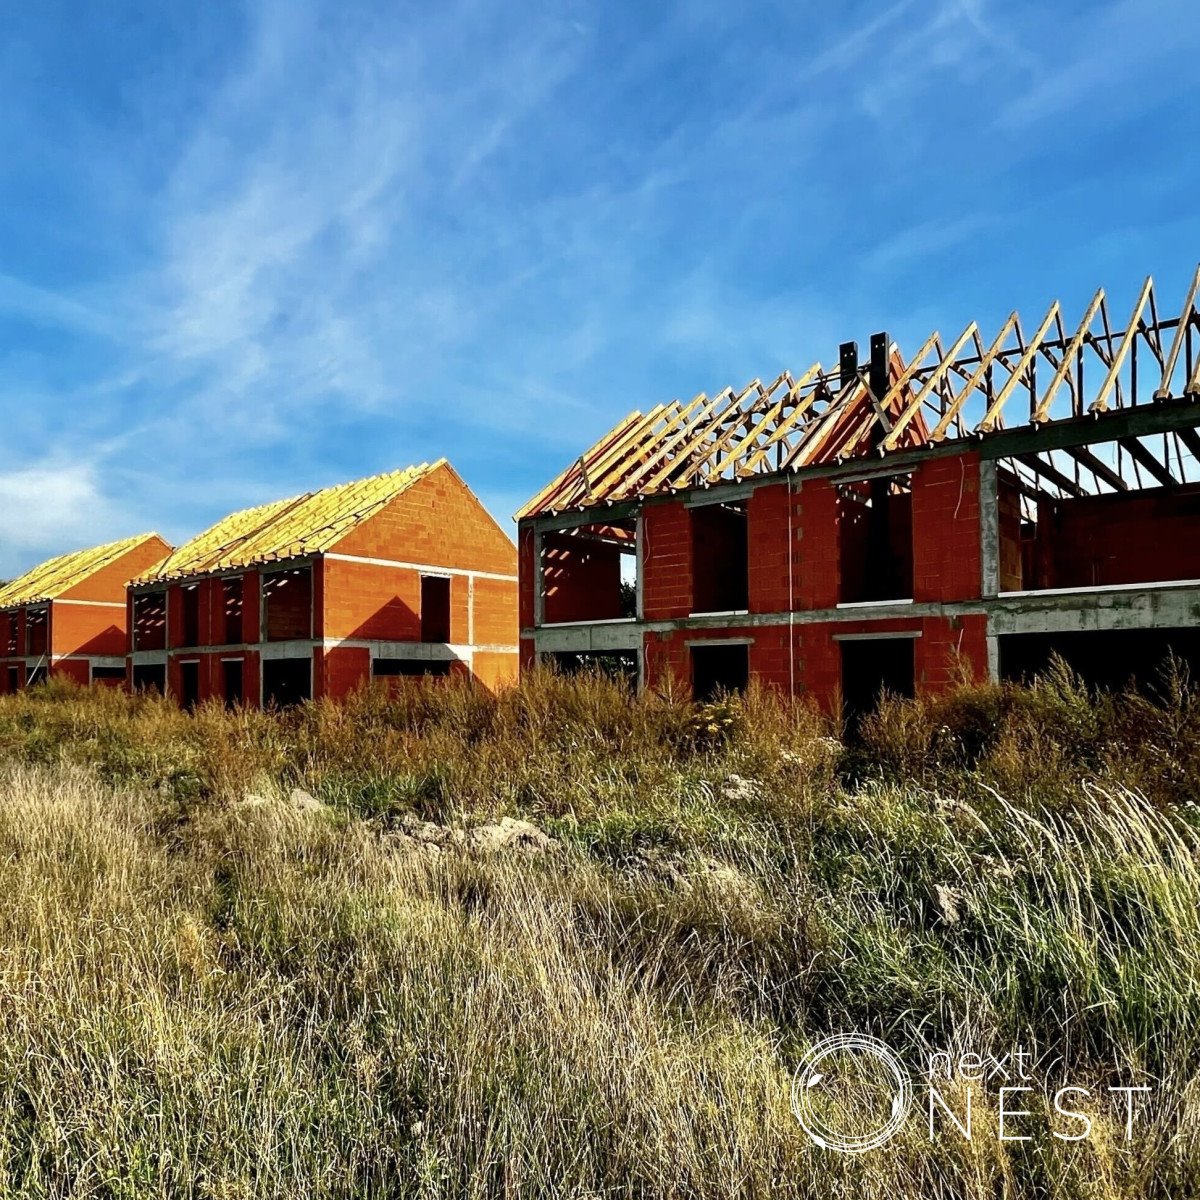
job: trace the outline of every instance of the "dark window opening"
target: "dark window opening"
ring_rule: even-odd
[[[8,667],[6,673],[7,679],[7,693],[14,694],[20,690],[20,667]]]
[[[124,684],[126,673],[124,667],[98,666],[94,665],[91,670],[91,679],[93,683],[101,683],[108,685]]]
[[[162,590],[135,594],[133,601],[133,649],[138,650],[162,650],[166,648],[166,593]]]
[[[377,678],[404,677],[422,677],[426,676],[441,677],[449,676],[451,669],[450,660],[433,660],[386,658],[375,658],[372,664],[372,675]]]
[[[639,667],[637,651],[583,651],[579,652],[556,652],[546,656],[560,672],[566,675],[574,675],[591,672],[598,673],[634,688],[637,684]]]
[[[311,683],[312,663],[310,658],[265,659],[262,664],[263,680],[263,707],[287,708],[311,699]]]
[[[542,535],[543,621],[548,624],[585,621],[632,619],[637,617],[638,570],[637,523],[631,519],[604,524],[587,525],[572,530],[548,532]]]
[[[188,661],[179,663],[179,683],[180,689],[179,700],[182,707],[187,711],[191,711],[199,704],[200,696],[199,661]]]
[[[133,666],[132,677],[133,688],[135,692],[155,693],[161,695],[165,694],[166,686],[166,664],[141,664]]]
[[[998,581],[1000,592],[1101,587],[1200,579],[1200,483],[1185,481],[1196,472],[1193,456],[1158,437],[1088,445],[1000,460],[997,471]],[[1194,445],[1197,436],[1190,430],[1186,433]]]
[[[693,696],[698,701],[708,701],[723,693],[740,693],[746,690],[749,680],[749,647],[745,644],[719,644],[708,646],[695,646],[691,648]]]
[[[692,611],[699,613],[742,611],[748,608],[748,543],[746,506],[744,501],[700,506],[691,510],[692,558]]]
[[[48,671],[46,665],[39,665],[27,669],[26,682],[26,687],[32,687],[47,683],[48,678]]]
[[[26,611],[26,654],[32,656],[43,656],[48,653],[49,643],[49,616],[47,608]]]
[[[239,576],[222,579],[222,593],[224,632],[223,636],[225,645],[236,645],[244,643],[243,623],[244,577]]]
[[[312,638],[312,568],[304,567],[262,574],[262,582],[264,605],[263,633],[265,641],[303,640]]]
[[[445,577],[431,576],[421,576],[420,606],[421,642],[446,643],[451,642],[451,580]]]
[[[862,717],[876,708],[881,697],[884,693],[898,697],[912,697],[915,692],[915,638],[869,638],[841,640],[843,716],[848,729],[853,730]]]
[[[1169,659],[1173,656],[1185,662],[1193,681],[1200,682],[1200,628],[1172,628],[1157,630],[1119,630],[1017,635],[1006,635],[999,638],[1001,679],[1028,682],[1049,670],[1054,656],[1060,657],[1084,682],[1093,687],[1116,690],[1131,686],[1153,694]]]
[[[854,603],[911,599],[913,594],[913,565],[911,475],[893,475],[842,484],[838,488],[838,506],[840,603]]]
[[[244,665],[242,660],[226,660],[221,662],[222,680],[222,690],[224,702],[227,708],[233,708],[241,706],[244,702]]]
[[[181,637],[180,646],[193,647],[200,645],[200,585],[185,585],[181,590]]]

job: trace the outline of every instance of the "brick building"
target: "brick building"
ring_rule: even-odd
[[[445,460],[231,513],[129,584],[129,681],[133,687],[165,690],[188,706],[214,696],[231,703],[284,704],[310,697],[341,697],[373,678],[462,674],[493,688],[514,678],[517,670],[516,566],[514,545]]]
[[[788,693],[865,706],[883,685],[899,693],[944,689],[963,671],[980,678],[1019,677],[1042,668],[1056,652],[1097,682],[1119,683],[1135,673],[1144,678],[1168,650],[1199,663],[1200,583],[1200,361],[1197,271],[1179,317],[1159,318],[1151,281],[1145,281],[1128,321],[1110,321],[1107,297],[1098,291],[1076,329],[1066,328],[1057,301],[1030,332],[1014,313],[990,342],[972,321],[951,344],[934,335],[907,361],[884,333],[872,336],[869,361],[860,367],[857,344],[845,343],[833,370],[816,364],[803,374],[631,413],[518,512],[523,664],[548,657],[568,666],[594,661],[621,666],[647,685],[674,682],[700,695],[758,678]]]
[[[120,685],[124,681],[127,640],[125,591],[127,581],[159,561],[172,547],[156,534],[151,533],[53,558],[0,588],[0,694],[14,692],[49,675],[71,678],[82,684],[99,683]]]

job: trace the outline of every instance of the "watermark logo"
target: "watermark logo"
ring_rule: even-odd
[[[817,1147],[844,1153],[859,1153],[880,1148],[906,1126],[917,1099],[925,1110],[925,1131],[930,1142],[946,1136],[972,1141],[981,1133],[974,1119],[976,1107],[984,1103],[994,1118],[984,1123],[985,1135],[1004,1141],[1033,1141],[1039,1132],[1062,1141],[1079,1141],[1091,1137],[1098,1099],[1107,1095],[1110,1127],[1123,1128],[1125,1143],[1132,1143],[1143,1097],[1152,1090],[1147,1084],[1094,1087],[1060,1079],[1057,1059],[1041,1077],[1032,1055],[1020,1048],[1004,1053],[931,1052],[917,1084],[899,1056],[882,1041],[864,1034],[839,1034],[815,1044],[794,1078],[791,1095],[792,1109],[803,1130]]]
[[[815,1046],[795,1078],[792,1091],[792,1108],[799,1122],[811,1139],[821,1147],[848,1153],[858,1153],[880,1147],[901,1129],[912,1104],[912,1080],[899,1058],[882,1042],[867,1035],[845,1034],[826,1038]]]

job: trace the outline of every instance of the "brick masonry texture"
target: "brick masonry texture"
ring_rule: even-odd
[[[747,638],[751,677],[772,688],[813,696],[827,706],[836,702],[841,690],[841,647],[834,634],[914,634],[914,682],[919,691],[930,694],[952,686],[962,675],[987,676],[986,617],[858,619],[851,610],[840,609],[836,620],[751,627],[734,616],[717,628],[646,632],[643,637],[644,672],[651,687],[691,690],[691,641]],[[842,522],[862,507],[844,504],[829,478],[801,478],[760,485],[747,498],[749,612],[757,614],[838,610],[842,580]],[[914,602],[966,601],[981,598],[980,456],[973,450],[925,462],[913,473],[910,540],[908,500],[897,508],[898,541],[912,544]],[[693,611],[691,513],[681,500],[648,502],[642,511],[643,619],[667,622],[686,617]],[[535,581],[532,530],[522,529],[521,614],[524,629],[533,625]],[[522,666],[531,666],[536,658],[532,639],[522,641]]]
[[[517,553],[509,539],[452,469],[445,465],[426,476],[349,532],[327,555],[312,562],[312,650],[314,696],[345,697],[371,678],[371,650],[363,646],[318,644],[323,641],[420,643],[421,639],[421,576],[450,571],[450,640],[467,658],[453,663],[453,673],[472,676],[485,686],[497,687],[514,679],[518,670]],[[174,694],[179,695],[179,658],[199,659],[200,699],[224,696],[222,659],[235,654],[244,658],[244,699],[251,704],[259,703],[261,682],[260,625],[263,569],[242,572],[243,602],[239,646],[228,640],[222,578],[173,583],[167,587],[169,640],[173,650],[167,683]],[[199,646],[183,647],[184,586],[198,581]],[[281,629],[295,638],[307,629],[307,592],[296,588]],[[371,562],[347,561],[341,556],[375,560]]]

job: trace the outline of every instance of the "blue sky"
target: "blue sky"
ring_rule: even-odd
[[[837,342],[885,327],[905,346],[979,318],[986,336],[1015,307],[1034,320],[1056,296],[1075,314],[1101,283],[1122,313],[1151,272],[1167,305],[1179,302],[1200,253],[1197,60],[1200,14],[1192,0],[1119,0],[1097,4],[942,0],[827,5],[469,0],[432,5],[256,0],[243,4],[79,4],[6,5],[0,58],[0,578],[60,551],[150,528],[178,541],[233,508],[446,454],[505,524],[518,505],[628,410],[835,360]]]

